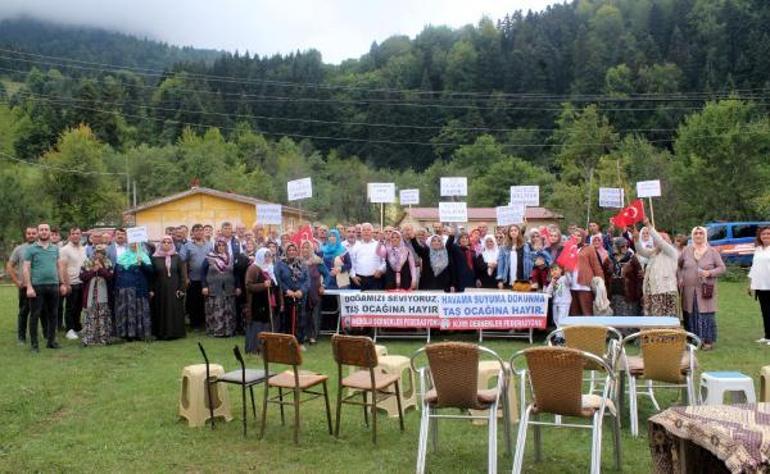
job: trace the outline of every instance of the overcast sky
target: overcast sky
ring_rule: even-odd
[[[560,3],[554,0],[287,0],[26,0],[0,0],[0,18],[26,15],[62,23],[98,26],[161,40],[174,44],[255,53],[266,55],[315,48],[322,52],[324,62],[337,63],[348,58],[356,58],[368,51],[372,41],[381,41],[394,34],[405,34],[413,37],[429,24],[457,27],[476,22],[485,14],[495,20],[515,10],[542,10],[549,4]]]

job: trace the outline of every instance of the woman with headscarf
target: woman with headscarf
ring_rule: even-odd
[[[98,244],[93,247],[92,255],[82,265],[80,275],[84,290],[83,309],[85,316],[82,330],[79,335],[83,346],[109,344],[112,334],[112,320],[109,301],[110,296],[109,283],[113,276],[113,266],[106,254],[106,245]]]
[[[476,258],[476,278],[482,288],[492,289],[497,288],[497,265],[499,253],[499,249],[495,237],[489,234],[483,238],[482,243],[483,247],[481,252]]]
[[[467,288],[474,288],[481,285],[476,278],[476,253],[471,244],[469,234],[462,232],[456,242],[453,233],[448,240],[448,244],[455,268],[457,283],[456,291],[462,292]]]
[[[159,339],[173,339],[185,337],[186,333],[185,326],[185,318],[184,299],[186,284],[186,266],[177,253],[172,236],[166,235],[162,239],[151,259],[154,270],[153,289],[154,295],[151,302],[155,336]]]
[[[215,242],[213,251],[208,254],[202,265],[203,276],[202,281],[203,288],[202,292],[206,300],[205,307],[207,332],[210,336],[219,337],[230,337],[235,334],[236,326],[236,297],[241,293],[236,284],[233,268],[233,260],[228,253],[228,242],[220,236]]]
[[[233,268],[233,272],[237,288],[240,290],[240,294],[236,297],[236,333],[240,334],[245,331],[245,326],[244,317],[246,297],[245,284],[246,273],[250,265],[254,263],[257,249],[257,242],[253,239],[248,239],[243,241],[242,246],[242,251],[234,256]],[[238,312],[239,307],[241,312]]]
[[[716,278],[726,271],[720,253],[708,244],[707,232],[704,227],[696,226],[691,233],[692,243],[680,254],[678,262],[678,282],[682,297],[682,308],[688,330],[700,337],[703,343],[703,350],[711,350],[717,338],[717,328],[715,318],[717,299]]]
[[[417,288],[418,279],[417,278],[415,261],[411,252],[404,242],[402,235],[399,231],[392,231],[387,242],[380,242],[377,251],[378,255],[386,261],[386,269],[384,277],[384,288],[387,290],[413,290]]]
[[[610,267],[609,279],[606,279],[612,308],[614,316],[637,316],[641,314],[640,302],[642,297],[643,270],[633,251],[629,250],[627,240],[623,237],[616,237],[613,241],[613,255],[608,259]]]
[[[245,352],[259,355],[261,348],[258,335],[264,331],[275,331],[272,319],[276,305],[275,293],[273,289],[276,282],[274,278],[271,252],[266,248],[261,248],[256,253],[253,261],[248,267],[245,278],[246,304],[244,308],[245,343]]]
[[[638,252],[639,248],[640,249],[651,251],[655,248],[655,244],[650,232],[649,227],[646,226],[641,229],[640,234],[637,240],[636,249],[639,256],[639,260],[644,270],[648,263],[648,258],[644,256],[642,252]]]
[[[637,240],[636,246],[636,254],[641,258],[647,258],[647,265],[644,271],[643,288],[643,314],[650,316],[675,316],[679,313],[678,306],[677,268],[679,255],[677,248],[672,244],[668,235],[660,233],[651,225],[649,219],[645,219],[644,224],[652,238],[654,246],[651,250],[639,240],[640,234],[634,227],[634,239]]]
[[[306,329],[304,333],[307,342],[314,345],[319,335],[320,327],[320,317],[322,296],[325,290],[324,283],[329,278],[329,273],[323,261],[314,251],[314,246],[311,241],[307,240],[302,242],[300,252],[303,263],[307,268],[310,284],[306,299],[304,323]]]
[[[575,228],[571,238],[576,242],[577,250],[577,264],[572,274],[571,281],[571,287],[572,301],[570,309],[570,316],[592,316],[594,313],[594,294],[591,287],[593,279],[599,277],[603,282],[604,278],[604,272],[599,260],[598,254],[593,246],[586,244],[585,231],[579,228]]]
[[[534,263],[534,255],[529,245],[524,240],[522,230],[518,225],[511,225],[506,232],[506,236],[505,245],[500,248],[498,259],[497,271],[498,289],[510,288],[516,291],[527,292],[531,290],[530,277]]]
[[[299,341],[304,339],[304,328],[301,323],[305,299],[310,289],[310,283],[307,268],[300,259],[298,247],[289,240],[284,249],[284,258],[275,265],[275,275],[278,282],[283,299],[283,312],[280,327],[281,332],[294,335]]]
[[[418,240],[413,238],[411,242],[416,252],[423,262],[419,285],[419,288],[425,290],[442,290],[446,292],[454,292],[456,288],[456,277],[454,265],[450,256],[448,245],[452,244],[449,239],[444,243],[441,235],[434,234],[428,239],[427,246],[422,245]]]
[[[153,267],[149,257],[141,244],[133,243],[118,257],[115,273],[115,302],[114,306],[116,327],[115,332],[117,336],[129,340],[142,339],[148,341],[152,338],[152,326],[150,308],[150,298],[152,294],[150,290],[150,284],[153,274]]]
[[[344,289],[349,287],[350,283],[350,278],[349,274],[352,266],[350,255],[342,242],[341,235],[337,229],[331,229],[328,234],[326,242],[321,247],[322,259],[328,271],[328,275],[325,282],[326,289]]]

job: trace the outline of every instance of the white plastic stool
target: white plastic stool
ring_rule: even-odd
[[[417,407],[416,385],[415,383],[416,379],[415,374],[411,368],[409,357],[395,355],[379,356],[377,369],[386,374],[400,374],[399,390],[401,394],[403,412],[405,413],[409,407]],[[378,408],[386,411],[390,417],[398,417],[398,409],[396,397],[390,394],[384,398],[382,402],[378,402]],[[408,383],[408,387],[406,386],[405,379]]]
[[[484,390],[489,388],[489,382],[498,376],[501,368],[499,362],[495,360],[479,361],[478,386],[478,390]],[[509,378],[508,383],[507,391],[512,425],[518,422],[519,410],[515,382],[515,378]],[[476,416],[483,416],[487,414],[487,410],[469,410],[470,414]],[[473,419],[471,424],[480,425],[487,425],[487,419]],[[498,418],[503,416],[502,404],[498,410]],[[504,365],[508,369],[510,365],[506,362]],[[508,377],[507,372],[503,377]]]
[[[701,376],[700,396],[702,404],[709,405],[720,405],[724,404],[724,395],[730,392],[732,403],[756,403],[756,397],[753,380],[752,378],[739,372],[723,371],[717,372],[704,372]]]
[[[760,375],[760,393],[759,398],[760,402],[766,402],[770,401],[770,366],[765,366],[761,368]]]
[[[214,404],[214,417],[221,417],[228,421],[232,421],[229,399],[227,390],[222,383],[214,384],[211,388],[211,401],[206,387],[206,364],[195,364],[183,368],[179,404],[179,416],[188,420],[189,427],[202,427],[210,417],[209,403]],[[211,378],[225,374],[223,367],[218,364],[210,364],[209,369]]]

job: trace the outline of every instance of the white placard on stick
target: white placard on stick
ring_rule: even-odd
[[[510,191],[510,202],[515,203],[519,202],[524,204],[526,206],[539,206],[539,186],[535,185],[529,185],[527,186],[511,186]]]
[[[256,204],[257,222],[264,225],[282,225],[282,206],[279,204]]]
[[[418,205],[420,201],[419,189],[404,189],[399,191],[399,200],[401,205]]]
[[[624,188],[599,188],[599,206],[603,208],[624,208]]]
[[[637,197],[640,198],[657,197],[661,196],[661,187],[660,180],[651,180],[649,181],[643,181],[637,182]]]
[[[395,183],[368,183],[367,188],[370,202],[375,203],[395,203]]]
[[[467,177],[442,177],[440,180],[440,196],[467,196]]]
[[[291,181],[287,181],[287,192],[289,201],[293,201],[305,199],[312,197],[312,182],[310,177]]]
[[[465,202],[439,202],[439,220],[446,223],[450,222],[463,223],[468,222],[467,205]]]
[[[149,241],[148,240],[147,226],[140,226],[136,227],[127,228],[126,231],[127,239],[128,243],[140,243]]]
[[[505,226],[524,223],[526,209],[524,203],[513,203],[507,206],[501,206],[496,208],[497,221],[497,225],[501,226]]]

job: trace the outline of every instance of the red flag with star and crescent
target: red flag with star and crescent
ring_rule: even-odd
[[[298,231],[290,237],[291,242],[293,242],[299,248],[304,240],[308,240],[314,243],[312,227],[310,224],[306,224],[298,229]]]
[[[579,248],[577,240],[573,236],[565,242],[562,250],[557,260],[557,264],[567,271],[573,271],[577,265]]]
[[[623,209],[615,216],[611,220],[616,227],[622,228],[643,221],[645,217],[644,205],[642,199],[636,199],[635,201],[631,202],[629,206]]]

